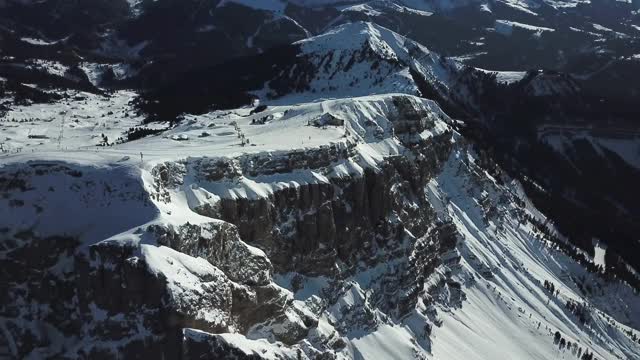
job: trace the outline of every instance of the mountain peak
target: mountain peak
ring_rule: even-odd
[[[361,21],[342,24],[322,34],[306,39],[299,41],[297,44],[301,45],[304,51],[311,53],[328,50],[358,50],[367,44],[377,53],[381,55],[396,57],[398,53],[404,52],[404,44],[408,39],[388,29],[374,23]]]

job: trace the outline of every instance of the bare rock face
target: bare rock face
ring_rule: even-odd
[[[255,199],[243,198],[221,198],[217,204],[203,204],[193,209],[202,215],[220,219],[236,225],[240,236],[244,241],[265,251],[277,272],[294,271],[311,275],[336,275],[340,263],[349,267],[361,260],[367,261],[373,258],[379,249],[395,246],[407,229],[417,237],[423,236],[434,219],[423,191],[424,184],[438,172],[438,168],[450,150],[450,133],[434,139],[415,144],[412,148],[417,160],[412,161],[403,156],[390,157],[381,165],[379,170],[366,169],[362,176],[351,176],[347,178],[330,178],[328,183],[310,183],[275,191],[267,197]],[[327,172],[331,171],[331,166],[321,166],[313,169]]]
[[[236,227],[228,223],[220,221],[198,225],[188,223],[176,228],[169,226],[152,225],[148,230],[156,235],[158,244],[164,245],[186,254],[196,257],[202,257],[223,271],[231,280],[240,284],[253,286],[266,285],[271,281],[272,269],[270,261],[262,251],[251,247],[241,241]]]
[[[268,323],[287,330],[280,334],[273,334],[275,339],[292,344],[305,337],[308,331],[318,321],[292,309],[282,289],[270,282],[271,266],[263,256],[257,261],[266,268],[256,265],[255,278],[246,277],[247,282],[253,282],[252,286],[245,286],[231,280],[225,273],[201,258],[194,258],[163,246],[122,244],[115,242],[103,242],[90,246],[87,254],[79,250],[77,241],[71,238],[27,238],[28,244],[10,251],[12,260],[1,271],[10,280],[3,292],[3,313],[10,317],[6,324],[16,355],[25,356],[37,348],[47,349],[41,356],[51,356],[54,350],[75,357],[113,357],[116,353],[133,358],[140,355],[178,357],[182,344],[182,328],[196,328],[210,333],[245,332],[255,324]],[[82,344],[74,348],[52,349],[59,336],[78,339]],[[33,304],[29,311],[24,311],[24,302]],[[244,276],[229,270],[229,274]],[[112,341],[120,344],[114,347]]]
[[[184,254],[204,259],[224,273],[224,277],[228,278],[223,287],[218,286],[216,293],[206,295],[229,300],[223,304],[213,304],[202,308],[221,308],[227,311],[224,321],[231,325],[226,331],[235,330],[244,333],[253,326],[263,323],[277,324],[287,330],[280,333],[272,333],[274,338],[284,342],[293,344],[306,336],[310,324],[317,323],[317,320],[297,311],[290,306],[288,297],[282,289],[272,283],[273,268],[269,260],[261,250],[249,246],[241,241],[236,227],[226,222],[219,221],[197,225],[187,223],[177,228],[154,225],[147,229],[156,237],[158,244],[165,245]],[[190,326],[204,330],[202,326]],[[216,333],[225,331],[216,330],[211,332]],[[291,316],[296,320],[290,321]]]
[[[393,97],[393,102],[397,109],[398,115],[396,119],[394,119],[394,129],[396,134],[408,134],[406,133],[414,134],[419,133],[426,129],[431,128],[434,124],[434,117],[435,115],[423,109],[413,106],[411,98],[400,96]]]
[[[154,185],[154,193],[150,195],[158,201],[169,202],[170,200],[170,194],[168,193],[168,189],[174,188],[183,184],[183,178],[187,171],[182,163],[168,162],[156,166],[152,171],[152,174],[155,180]]]
[[[167,339],[166,335],[172,332],[175,326],[170,323],[171,311],[164,311],[163,300],[166,292],[162,283],[149,274],[143,263],[131,257],[131,249],[119,247],[99,246],[90,249],[90,255],[80,250],[77,239],[57,237],[40,238],[24,235],[21,244],[8,252],[12,260],[2,267],[3,277],[10,280],[3,292],[2,313],[7,315],[6,334],[12,353],[20,358],[29,355],[39,357],[50,357],[56,354],[82,358],[109,357],[112,350],[125,354],[134,354],[142,349],[149,355],[158,355],[171,349],[164,349],[159,339]],[[73,344],[59,341],[61,337],[75,340]],[[137,334],[140,328],[146,329],[146,335]],[[118,342],[119,346],[106,345],[111,342]]]
[[[350,142],[346,144],[338,143],[327,145],[323,145],[317,148],[305,150],[296,150],[272,154],[268,153],[263,153],[243,155],[232,159],[213,159],[209,158],[193,159],[186,161],[197,179],[212,182],[235,178],[244,175],[250,176],[269,175],[280,173],[287,173],[297,169],[316,169],[329,166],[337,161],[348,158],[355,154],[355,143]],[[176,167],[171,163],[166,163],[164,167]],[[169,186],[175,183],[164,183]],[[179,175],[180,171],[175,173]]]

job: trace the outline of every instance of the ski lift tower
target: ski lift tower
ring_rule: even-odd
[[[58,150],[61,150],[61,144],[64,134],[64,126],[68,111],[67,113],[66,109],[65,111],[61,112],[62,116],[60,124],[60,129],[57,141],[58,142],[57,146]]]

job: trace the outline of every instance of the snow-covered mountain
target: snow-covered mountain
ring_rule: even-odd
[[[121,63],[136,70],[136,86],[154,85],[175,79],[186,70],[222,63],[238,57],[254,55],[275,47],[323,33],[335,26],[346,22],[363,21],[373,22],[410,38],[438,53],[459,58],[480,68],[523,71],[533,68],[568,69],[579,63],[582,70],[592,62],[591,56],[609,51],[618,57],[633,55],[639,51],[636,38],[640,27],[633,3],[617,1],[489,1],[483,0],[453,1],[404,0],[350,1],[220,0],[208,2],[190,0],[179,2],[168,0],[146,1],[80,1],[71,3],[55,0],[32,2],[6,0],[0,17],[3,48],[14,57],[13,62],[22,58],[43,57],[47,60],[60,61],[61,54],[45,47],[54,45],[82,58],[72,62],[86,61],[103,65]],[[631,54],[618,45],[624,41]],[[241,26],[231,19],[243,18]]]
[[[4,278],[10,279],[3,304],[4,354],[22,357],[86,357],[140,354],[192,358],[312,358],[321,355],[339,358],[464,358],[493,359],[507,353],[516,358],[579,357],[588,352],[598,359],[640,357],[637,339],[640,305],[637,293],[625,284],[607,281],[583,267],[592,261],[556,237],[550,222],[530,204],[518,183],[487,163],[452,127],[453,122],[434,102],[399,93],[274,107],[253,115],[248,108],[187,117],[182,124],[160,135],[86,152],[80,142],[61,142],[74,148],[56,152],[56,140],[41,139],[41,150],[4,157],[1,171]],[[79,118],[68,131],[94,133],[88,119]],[[64,110],[63,102],[49,106]]]
[[[449,95],[449,86],[461,65],[443,58],[417,43],[381,26],[366,22],[356,22],[338,26],[323,34],[294,43],[300,47],[301,52],[298,56],[304,58],[315,71],[314,76],[307,80],[303,93],[311,93],[314,98],[318,92],[327,97],[359,96],[372,94],[400,92],[410,94],[420,94],[420,82],[427,82],[442,98]],[[295,78],[295,68],[290,71]],[[420,77],[417,81],[413,76]]]
[[[3,281],[0,309],[0,358],[341,359],[639,359],[640,351],[639,205],[640,157],[636,119],[635,11],[632,3],[597,1],[409,1],[270,0],[77,2],[0,0],[0,271]]]
[[[469,67],[433,52],[416,42],[377,24],[361,21],[339,25],[319,35],[295,42],[286,47],[277,48],[256,56],[187,73],[178,80],[148,92],[143,97],[142,109],[158,118],[169,118],[184,112],[195,113],[246,105],[256,101],[266,104],[289,104],[327,99],[391,93],[402,93],[421,96],[438,101],[445,109],[453,111],[475,111],[476,93],[469,87],[480,86],[482,81],[497,82],[491,79],[492,73]],[[248,75],[244,75],[248,69],[253,69]]]

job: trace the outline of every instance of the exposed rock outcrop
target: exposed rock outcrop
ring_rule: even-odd
[[[361,260],[374,259],[379,249],[396,245],[406,229],[419,238],[425,234],[433,219],[422,189],[428,180],[438,172],[438,167],[446,157],[451,146],[449,132],[436,138],[415,144],[412,151],[416,160],[410,160],[403,156],[388,157],[377,169],[366,168],[362,174],[345,177],[328,177],[329,181],[290,186],[276,191],[264,198],[223,198],[214,203],[203,203],[193,209],[200,214],[224,220],[237,225],[240,236],[246,242],[264,250],[278,272],[287,271],[296,271],[309,274],[336,274],[338,263],[351,266]],[[330,174],[334,169],[330,166],[315,168],[318,172]]]
[[[188,223],[176,228],[169,226],[154,225],[147,229],[157,237],[158,244],[170,247],[180,252],[196,257],[201,257],[227,274],[232,281],[245,285],[266,285],[271,281],[272,267],[270,261],[263,252],[247,245],[241,241],[236,227],[228,223],[222,221],[198,225]]]

